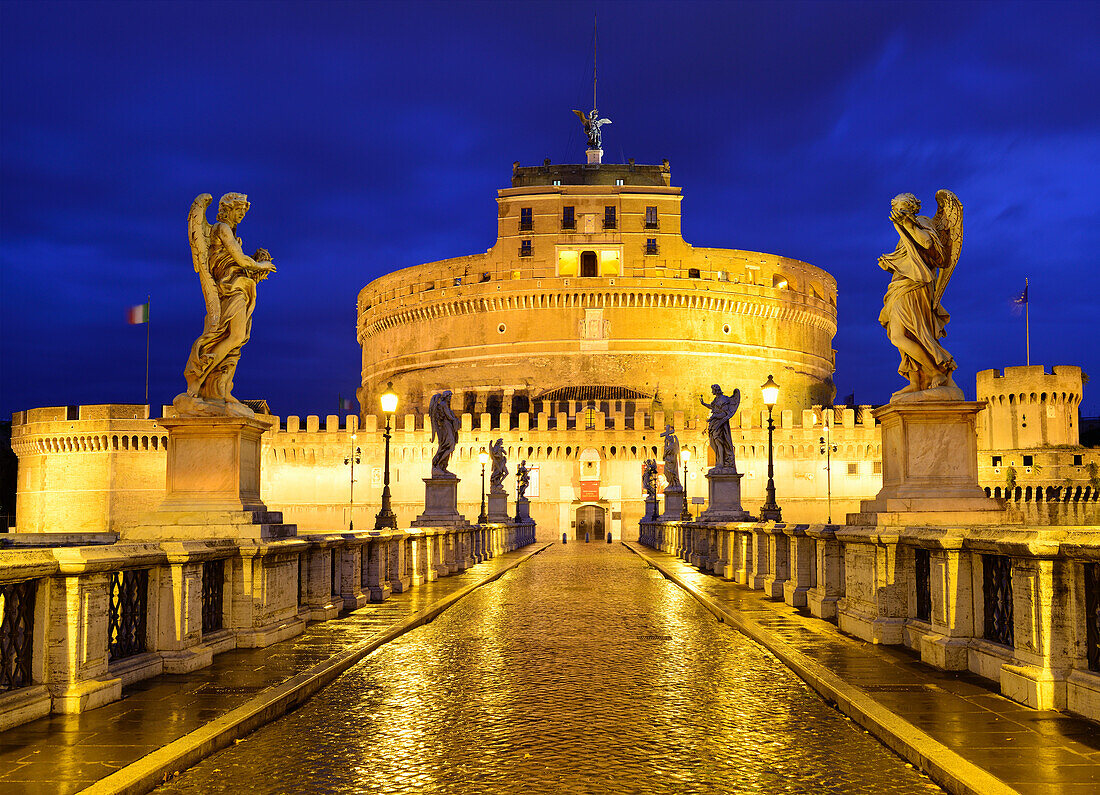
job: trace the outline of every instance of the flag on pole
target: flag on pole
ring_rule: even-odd
[[[339,410],[345,410],[354,411],[356,408],[356,404],[354,399],[345,399],[339,396],[338,395]]]
[[[135,324],[149,323],[149,302],[146,303],[130,307],[128,311],[128,323],[132,325]]]
[[[1014,300],[1014,304],[1020,305],[1024,305],[1028,304],[1028,296],[1029,286],[1025,283],[1025,288]]]

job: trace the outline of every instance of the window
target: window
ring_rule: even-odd
[[[571,206],[563,206],[562,223],[562,230],[573,230],[576,228],[575,207]]]
[[[718,271],[716,275],[717,280],[721,282],[729,282],[729,275],[727,271]]]
[[[1028,467],[1033,466],[1033,455],[1023,455],[1023,466]]]
[[[1079,466],[1083,465],[1083,455],[1075,454],[1073,457],[1073,463],[1075,466]]]
[[[561,181],[560,179],[556,179],[551,182],[555,186],[559,186],[561,185]]]
[[[877,460],[873,462],[873,474],[882,475],[882,460]]]
[[[605,206],[604,229],[617,229],[616,207],[612,206]]]
[[[491,272],[484,272],[481,274],[480,281],[482,283],[489,282],[491,279]],[[527,241],[528,243],[531,241]]]
[[[533,223],[532,208],[526,207],[521,209],[520,214],[520,231],[531,231],[533,227]]]
[[[654,237],[646,240],[645,255],[656,255],[658,252],[657,241]]]
[[[462,277],[454,277],[453,281],[453,285],[456,286],[460,286],[462,283]]]
[[[583,277],[593,277],[597,276],[597,256],[595,251],[586,251],[581,254],[580,262],[581,266],[581,271],[580,275]]]
[[[529,239],[521,240],[519,256],[524,257],[528,257],[532,256],[532,241]]]
[[[994,467],[998,467],[1002,466],[1002,456],[991,456],[991,465]]]
[[[701,278],[700,270],[696,268],[690,268],[688,271],[688,278],[698,279]]]
[[[645,213],[645,229],[654,229],[658,228],[657,211],[657,206],[647,206]]]
[[[859,475],[859,467],[858,462],[849,462],[847,466],[847,471],[848,475]]]
[[[619,178],[617,179],[616,180],[616,186],[623,186],[624,184],[624,179],[620,178]]]

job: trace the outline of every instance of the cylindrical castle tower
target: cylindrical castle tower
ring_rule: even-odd
[[[667,160],[661,165],[549,165],[513,168],[512,187],[498,191],[498,239],[486,253],[413,266],[373,280],[359,294],[357,335],[363,354],[360,402],[369,414],[390,380],[407,406],[424,410],[433,391],[452,389],[456,410],[513,413],[553,409],[554,402],[567,399],[626,400],[692,415],[705,413],[698,396],[711,397],[710,384],[742,389],[742,407],[754,407],[760,400],[758,387],[771,373],[782,386],[780,408],[799,409],[832,401],[836,318],[836,281],[830,274],[809,264],[770,254],[690,246],[681,236],[680,189],[671,185]]]
[[[978,448],[985,450],[1025,449],[1052,446],[1078,446],[1080,442],[1078,418],[1083,388],[1082,370],[1079,366],[1057,365],[1048,373],[1042,365],[1005,367],[1003,373],[996,369],[980,371],[976,377],[976,397],[987,404],[987,410],[978,415]]]

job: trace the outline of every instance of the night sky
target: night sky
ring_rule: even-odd
[[[393,269],[486,250],[495,240],[495,190],[509,185],[512,163],[583,162],[584,138],[571,108],[590,109],[594,10],[599,20],[599,110],[614,122],[604,133],[605,162],[671,163],[673,184],[684,188],[683,237],[695,245],[763,251],[801,259],[831,272],[839,282],[837,397],[880,404],[905,383],[896,373],[898,357],[876,320],[889,276],[875,264],[898,240],[888,218],[890,197],[911,190],[934,215],[936,189],[952,188],[967,208],[962,258],[943,302],[953,316],[944,343],[960,365],[955,379],[972,398],[976,370],[1025,364],[1024,318],[1012,316],[1011,301],[1030,277],[1032,362],[1077,365],[1100,377],[1100,299],[1100,3],[558,3],[0,3],[0,418],[31,406],[144,401],[146,327],[126,325],[126,309],[152,295],[150,403],[167,403],[183,389],[182,369],[205,312],[186,237],[186,211],[198,193],[246,192],[253,208],[238,230],[247,251],[267,247],[280,270],[260,287],[252,334],[237,373],[237,398],[266,398],[277,414],[337,413],[337,395],[353,396],[361,367],[354,326],[357,292],[371,279]],[[1100,415],[1100,383],[1086,388],[1083,415]],[[716,380],[748,389],[732,371]]]

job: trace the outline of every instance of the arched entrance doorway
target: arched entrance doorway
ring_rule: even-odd
[[[576,519],[576,527],[575,540],[583,541],[587,532],[592,540],[598,540],[604,538],[606,534],[606,509],[596,505],[584,505],[577,508]]]
[[[597,256],[596,251],[582,251],[580,262],[581,264],[581,277],[594,277],[598,275]]]

